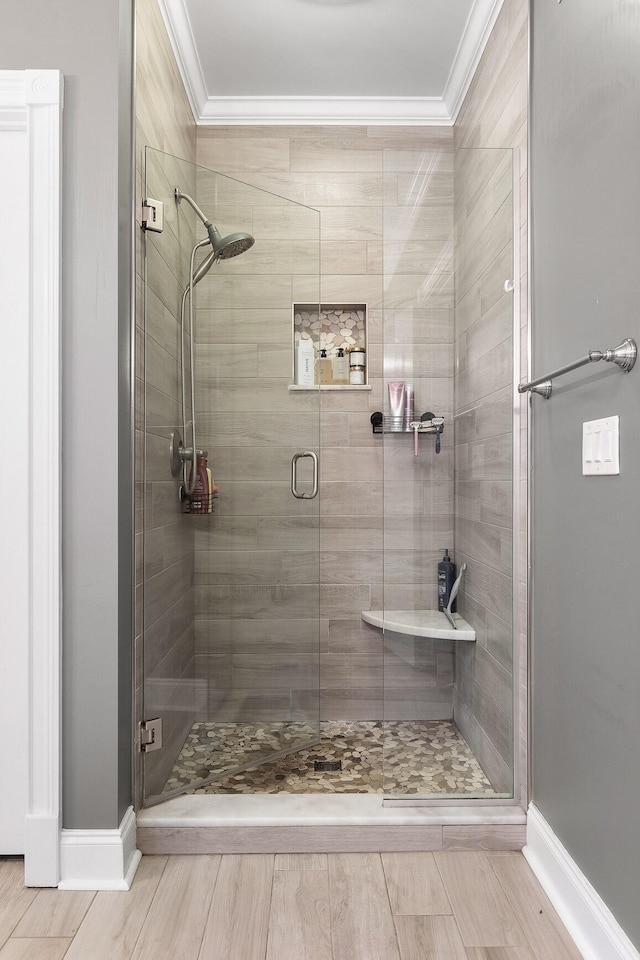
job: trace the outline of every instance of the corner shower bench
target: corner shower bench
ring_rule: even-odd
[[[392,610],[361,611],[361,619],[375,626],[401,634],[438,639],[446,639],[462,641],[476,641],[476,633],[469,623],[457,614],[452,615],[456,625],[455,629],[451,626],[444,613],[436,610],[416,610],[412,611]]]

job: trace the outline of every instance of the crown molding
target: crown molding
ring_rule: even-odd
[[[487,43],[505,0],[476,0],[470,13],[447,80],[442,98],[451,122],[455,123],[459,111],[465,98]]]
[[[209,98],[200,61],[191,26],[183,0],[158,0],[158,5],[161,12],[187,96],[191,106],[196,123],[201,122],[201,112]]]
[[[476,0],[470,13],[442,97],[303,97],[293,96],[271,97],[221,97],[209,96],[193,33],[184,0],[158,0],[159,5],[188,98],[197,124],[206,125],[396,125],[453,125],[487,41],[502,6],[503,0]]]
[[[387,97],[383,98],[319,97],[221,97],[207,99],[200,112],[198,122],[207,125],[221,124],[226,126],[251,124],[266,125],[358,125],[445,125],[451,122],[442,98],[409,98]]]

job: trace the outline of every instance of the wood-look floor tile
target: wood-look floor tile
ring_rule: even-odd
[[[40,889],[32,903],[13,932],[13,936],[17,938],[65,937],[70,938],[74,937],[88,909],[96,894],[92,891],[60,891],[56,889]]]
[[[274,873],[266,960],[332,960],[328,872],[315,870],[283,870]]]
[[[525,946],[526,942],[524,933],[500,883],[484,853],[436,852],[434,856],[444,883],[465,946]]]
[[[0,862],[0,945],[2,945],[12,932],[37,895],[38,891],[24,887],[24,863],[20,860],[5,860]]]
[[[522,947],[475,947],[467,948],[466,953],[466,960],[537,960],[530,948]]]
[[[546,960],[580,960],[581,955],[560,920],[555,910],[526,861],[519,855],[496,855],[488,854],[488,859],[518,917],[520,923],[537,959],[538,954]]]
[[[432,915],[451,914],[452,910],[439,872],[432,853],[382,853],[382,861],[393,915]]]
[[[245,960],[264,960],[267,940],[273,872],[274,856],[267,854],[261,855],[228,855],[223,857],[198,960],[230,960],[234,958]]]
[[[395,920],[401,960],[460,960],[467,960],[465,949],[455,919],[450,916],[429,917],[425,916],[398,916]]]
[[[167,862],[167,857],[144,857],[140,864],[131,890],[126,892],[101,891],[95,897],[64,959],[66,960],[129,960],[133,952],[138,938]]]
[[[334,960],[399,960],[399,954],[381,860],[378,854],[355,854],[329,854],[329,870],[332,937]]]
[[[200,949],[204,929],[212,897],[220,862],[220,856],[176,856],[169,857],[149,910],[131,960],[196,960]]]
[[[327,854],[304,853],[299,854],[279,854],[275,856],[275,863],[274,868],[277,870],[322,870],[326,871],[328,868]]]
[[[68,938],[10,938],[0,952],[0,960],[61,960],[67,955],[67,951],[72,940]],[[87,958],[93,955],[85,954]]]

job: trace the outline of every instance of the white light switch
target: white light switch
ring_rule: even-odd
[[[616,475],[620,473],[619,460],[619,416],[615,416],[583,423],[582,475]]]

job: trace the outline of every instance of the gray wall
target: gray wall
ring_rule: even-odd
[[[640,484],[640,368],[628,374],[601,365],[576,372],[558,382],[549,402],[534,397],[533,757],[533,801],[638,948],[640,944],[640,833],[638,826],[640,703],[640,646],[638,642],[638,572],[640,565],[638,494]],[[533,370],[539,374],[581,356],[590,348],[612,346],[627,335],[640,340],[640,231],[637,226],[640,202],[638,105],[640,101],[640,6],[620,0],[587,0],[559,4],[533,0],[532,56]],[[582,421],[619,414],[621,474],[614,477],[581,477]]]
[[[56,68],[65,75],[63,134],[62,282],[63,456],[63,736],[64,826],[71,828],[116,828],[131,800],[131,478],[129,398],[129,296],[118,297],[118,289],[131,290],[131,66],[132,0],[91,0],[79,5],[76,0],[58,0],[55,5],[41,1],[3,0],[0,62],[5,69]],[[119,553],[122,577],[129,586],[119,591]],[[100,37],[100,43],[79,42],[80,37]]]

